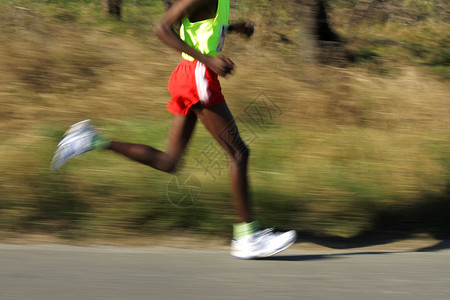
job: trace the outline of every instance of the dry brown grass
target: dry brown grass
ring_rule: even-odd
[[[90,26],[76,22],[58,22],[41,12],[8,7],[0,12],[2,25],[0,31],[0,159],[1,225],[14,230],[39,230],[74,231],[92,236],[109,237],[117,233],[140,234],[142,229],[200,228],[201,233],[223,232],[223,226],[217,223],[229,221],[231,213],[226,175],[213,184],[195,164],[193,159],[209,140],[205,131],[200,127],[187,157],[187,169],[191,168],[203,181],[206,197],[191,214],[174,209],[165,201],[160,201],[169,177],[140,167],[116,157],[93,156],[76,162],[61,174],[52,174],[47,167],[56,143],[66,126],[81,119],[92,118],[112,137],[151,143],[162,148],[170,117],[165,108],[168,99],[167,80],[180,58],[153,37],[113,32],[107,23]],[[236,73],[232,77],[222,80],[223,90],[235,115],[246,120],[245,109],[255,98],[263,93],[280,108],[281,114],[266,131],[257,131],[258,137],[251,145],[252,151],[251,175],[258,211],[271,224],[303,230],[316,230],[335,235],[350,236],[372,228],[378,212],[410,206],[448,195],[450,107],[448,103],[449,84],[426,69],[412,64],[394,63],[387,74],[372,71],[373,64],[352,65],[346,68],[329,67],[317,64],[307,46],[298,43],[284,44],[264,24],[264,16],[256,14],[257,30],[254,39],[249,41],[231,35],[224,51],[237,64]],[[296,21],[278,7],[271,12],[290,24],[294,30],[282,32],[283,26],[275,24],[281,33],[294,37],[303,31]],[[220,206],[225,216],[219,217],[210,209]],[[68,199],[59,207],[60,198]],[[201,215],[198,222],[190,220]]]

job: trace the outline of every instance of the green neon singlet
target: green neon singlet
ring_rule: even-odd
[[[200,21],[191,23],[189,19],[185,16],[182,20],[182,25],[180,29],[180,36],[183,41],[201,53],[210,56],[218,56],[222,49],[228,26],[229,13],[230,7],[230,0],[218,0],[218,6],[215,18]],[[192,61],[196,59],[182,52],[182,58]]]

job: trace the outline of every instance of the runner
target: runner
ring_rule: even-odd
[[[173,115],[168,147],[165,153],[150,146],[110,140],[100,135],[88,119],[71,126],[58,146],[51,166],[56,171],[70,159],[95,149],[107,149],[146,165],[165,172],[174,171],[191,137],[196,124],[199,119],[228,155],[230,166],[231,186],[236,214],[236,223],[233,227],[232,254],[236,258],[246,259],[269,256],[284,250],[295,242],[297,234],[293,230],[283,233],[275,233],[270,229],[261,230],[251,213],[247,175],[249,152],[247,145],[242,141],[232,115],[225,101],[218,78],[231,74],[234,68],[233,62],[220,54],[227,32],[236,32],[249,37],[253,34],[253,25],[245,23],[228,25],[230,0],[179,0],[171,5],[155,28],[155,33],[161,41],[170,47],[182,53],[182,61],[173,72],[169,81],[169,88],[172,98],[168,104],[168,109]],[[174,32],[173,27],[181,22],[180,36]]]

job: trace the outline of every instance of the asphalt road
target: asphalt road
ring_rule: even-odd
[[[245,261],[234,259],[225,250],[195,250],[117,247],[80,247],[57,245],[28,246],[0,244],[0,299],[40,300],[101,299],[248,299],[334,299],[450,299],[450,249],[440,249],[433,251],[363,251],[355,249],[335,252],[303,251],[297,246],[269,259]]]

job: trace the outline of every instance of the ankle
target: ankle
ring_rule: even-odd
[[[233,238],[235,239],[239,239],[248,236],[252,235],[258,231],[259,227],[259,225],[257,221],[252,221],[254,222],[246,223],[247,222],[235,224],[233,226]]]
[[[108,149],[109,146],[111,142],[109,139],[104,137],[100,135],[97,135],[93,137],[92,142],[92,147],[96,150],[101,150]]]

